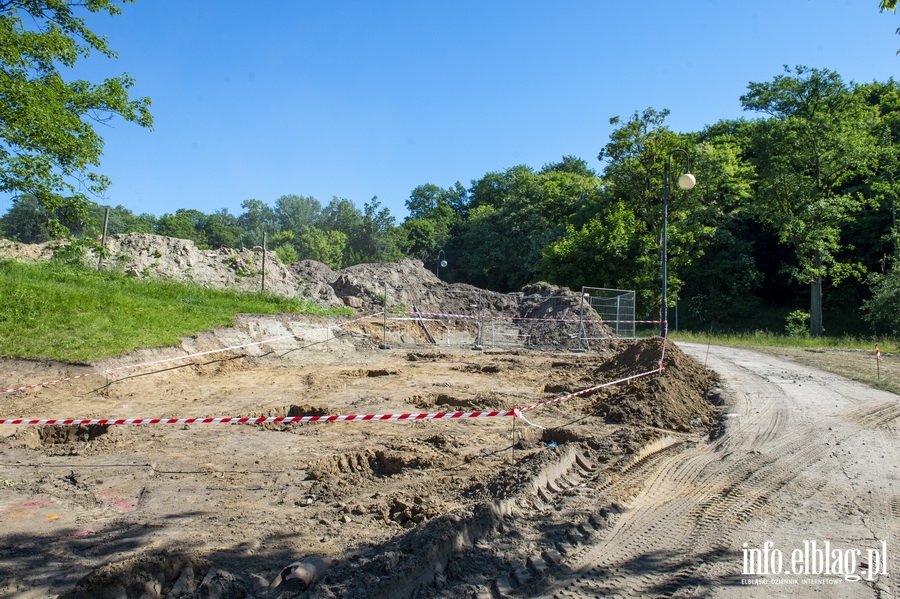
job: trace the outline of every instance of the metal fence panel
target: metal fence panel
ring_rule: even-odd
[[[585,299],[585,304],[590,305],[600,318],[611,330],[616,337],[631,339],[635,338],[635,310],[636,296],[635,291],[589,287],[583,287],[582,292]]]

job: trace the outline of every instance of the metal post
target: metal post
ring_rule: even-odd
[[[483,350],[483,316],[484,300],[483,296],[480,292],[477,296],[477,305],[478,313],[477,319],[476,340],[473,349],[479,350]]]
[[[664,170],[662,216],[662,254],[661,258],[662,268],[662,286],[661,315],[660,336],[664,338],[667,337],[667,235],[668,193],[668,184],[670,173],[670,168],[671,156],[668,156],[665,163]]]
[[[667,337],[668,324],[667,319],[667,229],[669,184],[671,161],[672,154],[676,152],[683,153],[687,164],[686,172],[680,176],[678,182],[680,187],[685,190],[690,190],[696,185],[696,179],[690,172],[690,156],[686,150],[679,148],[675,148],[668,155],[664,164],[663,191],[662,242],[662,299],[661,314],[662,320],[660,330],[662,337]]]
[[[584,326],[584,304],[586,295],[584,286],[582,286],[581,291],[581,295],[579,303],[580,307],[579,320],[578,345],[578,349],[582,349],[582,341],[587,335],[586,330]]]
[[[446,260],[441,257],[446,255],[443,249],[439,251],[437,258],[436,271],[436,276],[439,280],[440,276],[439,272],[441,266],[444,265],[446,266]]]
[[[616,333],[617,337],[620,336],[620,332],[621,310],[620,302],[621,298],[621,294],[616,295],[616,301],[617,305],[616,310]]]

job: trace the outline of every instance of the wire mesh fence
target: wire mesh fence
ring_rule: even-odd
[[[634,291],[584,287],[580,293],[539,283],[514,294],[501,294],[466,286],[429,289],[384,286],[385,312],[382,325],[382,346],[407,345],[537,348],[551,348],[584,351],[591,349],[591,345],[605,340],[634,337]]]
[[[610,327],[618,338],[635,338],[635,311],[636,295],[634,291],[588,287],[583,287],[582,292],[587,304],[596,312],[606,325]]]

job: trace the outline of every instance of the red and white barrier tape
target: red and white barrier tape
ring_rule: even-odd
[[[488,411],[390,414],[298,416],[260,417],[210,417],[168,418],[88,419],[0,419],[0,425],[131,425],[154,424],[252,424],[275,423],[302,423],[368,421],[380,422],[389,421],[411,421],[431,419],[457,419],[503,417],[517,417],[538,428],[544,428],[529,422],[522,413],[593,392],[600,389],[665,371],[664,361],[667,338],[664,338],[658,369],[640,373],[574,392],[526,407],[502,411]],[[299,335],[288,335],[279,338],[174,358],[123,367],[118,370],[156,364],[262,344],[273,341],[295,337]],[[90,373],[35,385],[26,386],[2,392],[22,390],[63,381],[86,377],[96,373]],[[334,328],[383,314],[377,313],[322,329]]]
[[[0,395],[14,392],[27,390],[102,374],[113,377],[115,372],[185,360],[197,357],[241,349],[294,338],[313,332],[338,328],[373,317],[382,316],[384,312],[378,312],[341,323],[307,331],[278,337],[256,342],[222,348],[186,355],[118,367],[118,368],[66,377],[54,380],[7,389],[0,389]]]
[[[522,412],[528,411],[534,409],[593,392],[603,388],[618,384],[657,373],[662,372],[665,367],[661,367],[656,369],[605,383],[589,388],[581,390],[550,400],[527,407],[521,408]]]
[[[656,320],[617,320],[595,319],[564,319],[542,318],[532,318],[512,316],[484,316],[465,314],[418,312],[412,313],[403,312],[413,317],[421,316],[464,319],[481,320],[511,320],[515,322],[525,321],[526,322],[558,322],[581,323],[599,323],[603,324],[616,323],[659,323],[662,321]]]
[[[489,411],[391,414],[296,416],[262,417],[212,417],[168,418],[90,419],[0,419],[0,425],[130,425],[153,424],[225,424],[302,423],[362,421],[410,421],[432,419],[457,419],[503,417],[518,417],[524,419],[522,413],[596,391],[600,389],[664,371],[661,358],[660,368],[608,382],[526,407],[502,411]]]
[[[9,389],[0,389],[0,394],[4,394],[14,392],[38,388],[62,382],[67,382],[100,374],[100,372],[93,372],[91,373],[81,374],[63,378],[40,383],[27,385]],[[112,371],[107,371],[104,374],[112,375]]]
[[[252,424],[275,423],[305,423],[367,421],[375,422],[394,421],[412,421],[432,419],[463,419],[519,416],[519,409],[502,411],[489,411],[393,414],[296,416],[262,417],[228,417],[206,418],[197,417],[181,418],[76,419],[0,419],[0,425],[127,425],[158,424]]]
[[[522,413],[596,391],[600,389],[664,371],[662,365],[660,368],[630,376],[578,391],[527,407],[501,411],[487,411],[391,414],[294,416],[262,417],[218,417],[160,418],[91,419],[0,419],[0,425],[137,425],[170,424],[251,424],[274,423],[305,423],[364,421],[380,422],[389,421],[412,421],[432,419],[459,419],[505,417],[516,417],[524,419]]]

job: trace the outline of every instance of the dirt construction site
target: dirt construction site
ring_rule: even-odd
[[[743,349],[613,337],[588,349],[383,343],[383,321],[374,318],[239,315],[232,326],[184,338],[180,347],[149,349],[87,365],[2,359],[0,372],[0,598],[354,598],[823,597],[896,597],[900,591],[897,546],[900,530],[900,398],[793,362]],[[322,296],[354,288],[360,314],[371,308],[359,270],[332,274],[343,283],[313,292]],[[419,339],[418,322],[395,320],[396,338]],[[304,285],[323,267],[305,264]],[[49,419],[84,420],[80,423],[45,422]]]

